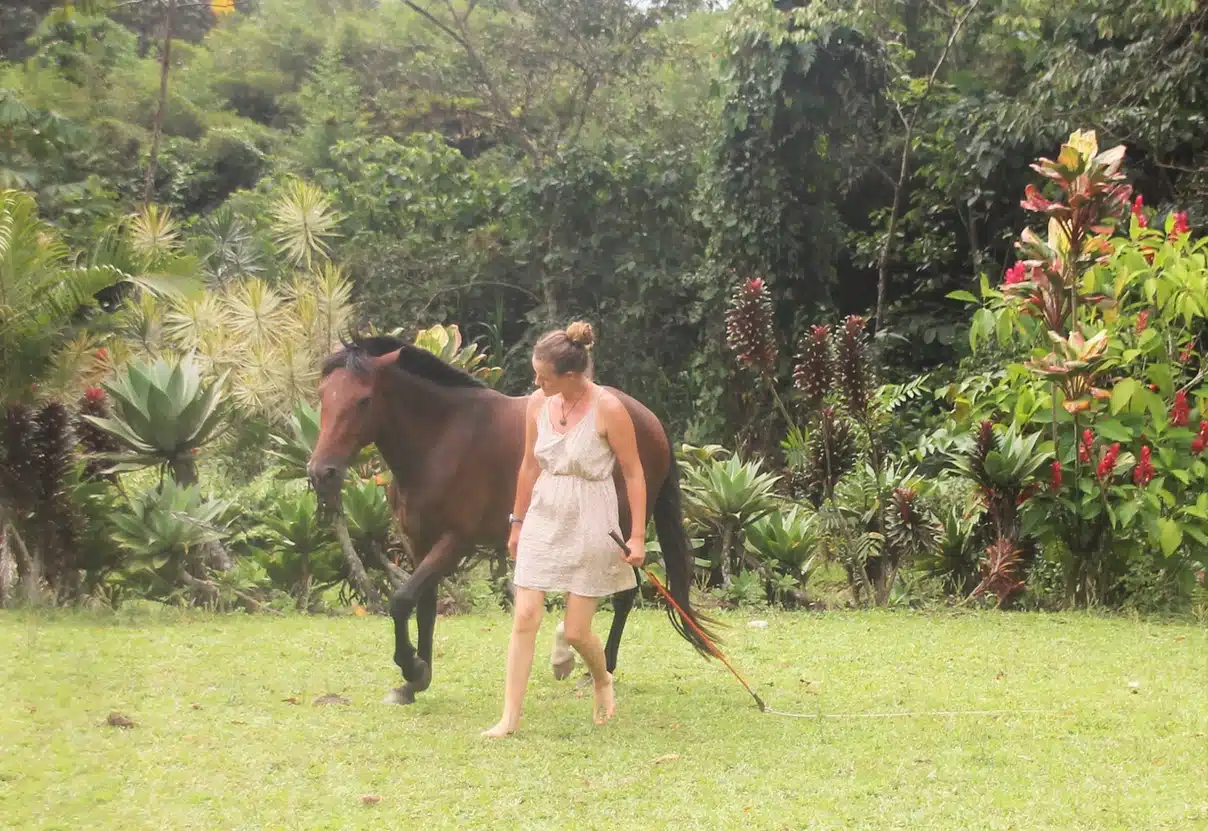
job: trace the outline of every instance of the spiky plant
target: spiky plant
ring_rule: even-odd
[[[104,458],[120,451],[120,445],[112,436],[99,428],[88,417],[106,419],[111,417],[107,395],[102,387],[88,387],[81,398],[78,407],[78,414],[74,424],[74,432],[85,457],[84,475],[86,479],[115,478],[112,474],[107,475],[103,472],[108,466]]]
[[[109,418],[82,417],[120,443],[122,451],[110,460],[128,470],[157,466],[168,468],[178,483],[186,487],[196,481],[196,453],[217,436],[227,423],[223,399],[225,376],[207,384],[192,357],[177,361],[127,364],[122,373],[106,383],[106,390],[115,402],[115,413]]]
[[[752,278],[743,281],[737,286],[732,297],[726,320],[727,341],[729,346],[736,354],[741,364],[764,376],[770,375],[774,369],[778,353],[774,335],[772,302],[765,283],[761,278]]]
[[[835,373],[844,402],[849,412],[854,418],[863,421],[868,419],[873,389],[873,377],[868,345],[865,333],[865,320],[857,315],[849,315],[838,332],[834,350],[835,358]]]
[[[74,461],[73,456],[74,441],[71,430],[71,419],[66,407],[58,402],[48,402],[36,413],[32,436],[34,471],[34,515],[31,521],[36,530],[37,547],[42,559],[45,577],[62,598],[73,592],[78,581],[75,558],[79,528],[78,515],[69,497],[70,478]]]
[[[186,585],[204,597],[212,596],[213,590],[208,584],[203,555],[208,546],[226,537],[229,523],[224,519],[230,507],[226,502],[203,499],[197,485],[181,486],[169,477],[160,488],[152,488],[131,498],[127,510],[114,513],[111,519],[117,542],[130,553],[130,565],[136,570],[129,576],[141,588],[158,597]]]
[[[37,470],[33,439],[34,431],[34,414],[29,406],[19,403],[11,403],[7,407],[3,424],[3,446],[0,450],[0,496],[13,514],[21,516],[32,510],[33,496],[36,491]]]
[[[803,395],[803,403],[808,410],[815,410],[821,407],[831,389],[833,362],[830,326],[818,325],[812,327],[802,339],[794,372],[794,384]]]
[[[1000,608],[1009,604],[1015,596],[1025,588],[1025,584],[1018,574],[1022,568],[1022,553],[1011,539],[1001,537],[986,548],[986,555],[982,562],[982,579],[971,595],[976,597],[988,592],[996,596]]]
[[[923,572],[941,580],[947,590],[964,596],[973,590],[978,580],[980,567],[979,534],[978,530],[981,511],[976,511],[966,514],[955,506],[949,506],[939,517],[942,532],[935,548],[922,554],[918,559],[917,564]]]
[[[288,184],[272,208],[273,225],[272,232],[280,253],[286,256],[290,264],[298,268],[310,269],[314,263],[329,259],[330,242],[339,235],[337,227],[341,219],[339,213],[332,208],[330,201],[320,188],[308,182],[294,180]]]
[[[853,468],[859,455],[858,443],[850,421],[832,405],[820,410],[816,425],[809,435],[806,466],[801,476],[805,494],[816,506],[833,494],[835,486],[844,475]]]

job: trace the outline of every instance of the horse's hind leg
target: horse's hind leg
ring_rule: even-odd
[[[632,609],[636,599],[637,587],[617,593],[611,597],[614,611],[614,616],[605,648],[606,669],[611,674],[615,674],[618,661],[619,646],[629,614]],[[578,688],[584,688],[591,683],[591,677],[588,672],[577,683]]]
[[[609,673],[615,673],[620,643],[627,619],[636,599],[638,589],[636,587],[616,594],[613,598],[614,618],[605,648],[606,666]]]

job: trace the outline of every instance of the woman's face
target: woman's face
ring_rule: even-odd
[[[572,372],[561,375],[557,374],[552,363],[538,359],[534,357],[532,361],[535,383],[547,397],[552,397],[574,389],[580,374]]]

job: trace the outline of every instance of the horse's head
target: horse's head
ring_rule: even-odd
[[[308,478],[326,508],[337,509],[347,466],[366,445],[377,443],[392,471],[398,465],[416,461],[413,457],[431,447],[447,423],[454,405],[447,392],[483,390],[484,383],[429,352],[389,335],[353,339],[324,362],[319,390],[320,408],[320,432],[308,464]],[[379,439],[388,435],[397,452],[400,438],[408,451],[404,456],[387,457]],[[460,398],[461,406],[475,406],[474,399]]]
[[[368,349],[357,342],[329,356],[324,365],[319,389],[320,419],[319,434],[307,466],[308,477],[322,504],[328,507],[338,507],[344,478],[350,462],[364,447],[375,442],[386,419],[385,397],[381,389],[384,369],[397,361],[398,350]]]

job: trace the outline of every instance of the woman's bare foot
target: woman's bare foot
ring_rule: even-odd
[[[509,725],[506,721],[500,721],[497,725],[480,733],[481,737],[490,738],[502,738],[514,734],[516,727],[514,724]]]
[[[612,676],[609,672],[606,676],[606,680],[603,685],[596,684],[594,690],[594,706],[593,719],[595,724],[601,725],[607,722],[615,715],[616,707]]]

